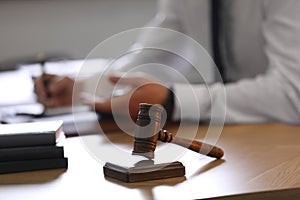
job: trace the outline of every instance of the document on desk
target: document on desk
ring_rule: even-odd
[[[97,133],[99,128],[99,118],[96,112],[89,110],[88,111],[65,113],[66,114],[54,115],[50,116],[50,115],[38,118],[32,118],[32,121],[36,121],[34,122],[41,121],[54,121],[58,119],[63,120],[63,130],[66,136],[80,135],[93,134]]]
[[[35,103],[35,95],[33,91],[33,77],[41,76],[41,67],[39,63],[35,64],[31,64],[21,65],[18,70],[3,72],[0,73],[0,91],[1,95],[0,102],[0,108],[4,106],[18,105],[27,104],[31,104]],[[45,62],[45,69],[46,73],[59,75],[63,76],[67,76],[76,77],[80,71],[80,76],[88,77],[96,73],[104,70],[109,60],[105,59],[92,59],[90,60],[66,60],[54,62]]]
[[[32,78],[41,75],[41,68],[39,63],[33,64],[20,66],[20,69],[13,71],[0,73],[0,91],[2,95],[0,102],[0,119],[1,123],[18,123],[38,121],[63,120],[63,129],[66,134],[71,133],[76,133],[80,132],[80,134],[93,133],[98,129],[98,115],[87,106],[82,105],[58,108],[44,109],[43,105],[36,103],[33,91],[33,83]],[[45,63],[46,72],[52,74],[65,75],[75,77],[80,70],[80,75],[84,77],[88,77],[93,74],[104,70],[108,60],[106,59],[92,59],[90,60],[68,60],[53,62],[49,62]],[[81,68],[84,63],[84,69]]]
[[[75,107],[70,106],[59,108],[51,108],[44,110],[44,108],[41,104],[35,103],[37,104],[30,104],[0,108],[1,118],[1,123],[12,124],[16,123],[33,122],[50,121],[63,120],[63,130],[66,135],[83,134],[91,134],[97,132],[99,124],[98,121],[98,116],[89,106],[83,105],[73,106]]]

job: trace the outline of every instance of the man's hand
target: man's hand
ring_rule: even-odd
[[[168,97],[169,89],[158,82],[154,80],[148,78],[140,77],[130,77],[122,78],[118,76],[110,76],[109,79],[113,84],[120,84],[130,86],[134,88],[130,93],[120,96],[114,97],[110,99],[106,99],[102,101],[92,102],[88,103],[93,106],[94,106],[96,111],[104,113],[121,115],[125,115],[129,113],[132,119],[136,119],[139,109],[139,103],[160,104],[164,104]]]
[[[74,84],[74,80],[68,77],[59,76],[48,74],[47,74],[37,78],[34,83],[34,92],[36,93],[38,102],[41,103],[47,107],[52,107],[67,106],[72,105],[72,93]],[[45,79],[47,82],[47,87],[45,84]]]

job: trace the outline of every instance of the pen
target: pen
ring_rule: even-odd
[[[41,54],[40,56],[39,54],[37,59],[39,64],[40,64],[41,70],[41,76],[46,93],[47,97],[48,98],[52,97],[51,96],[48,90],[49,86],[49,79],[47,77],[46,69],[45,65],[46,61],[45,56]]]

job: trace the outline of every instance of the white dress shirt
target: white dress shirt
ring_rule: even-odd
[[[230,82],[223,87],[221,83],[216,82],[206,87],[200,79],[194,76],[194,69],[186,63],[172,62],[172,56],[168,57],[168,62],[164,63],[180,70],[181,66],[185,69],[186,78],[194,85],[183,84],[171,75],[166,74],[158,68],[150,72],[146,71],[161,80],[174,83],[175,105],[173,116],[174,120],[184,119],[191,120],[209,121],[212,116],[226,111],[225,123],[253,123],[276,122],[300,124],[300,11],[300,0],[226,0],[223,20],[228,32],[221,33],[222,41],[221,55],[224,63],[226,80]],[[209,0],[159,0],[157,14],[146,26],[162,27],[178,31],[189,36],[198,42],[212,55],[211,41],[210,12]],[[140,36],[135,46],[141,47],[153,43],[165,43],[170,42],[170,38],[162,37],[145,30]],[[141,53],[136,54],[126,65],[122,65],[118,70],[125,71],[132,69],[137,64],[146,63],[150,55]],[[213,76],[214,72],[211,66],[202,66],[207,68],[203,71],[209,83],[214,82]],[[178,47],[195,57],[199,56],[186,46],[178,43]],[[152,59],[157,58],[158,63],[164,56],[151,54]],[[217,112],[212,112],[213,107]]]
[[[212,106],[217,110],[226,110],[225,123],[252,123],[279,122],[295,124],[300,124],[300,4],[300,0],[227,0],[225,4],[231,20],[226,19],[231,33],[230,37],[224,37],[224,43],[223,56],[227,80],[232,82],[225,85],[226,102],[222,96],[224,88],[218,82],[209,86],[210,95],[204,85],[193,85],[199,108],[201,121],[207,121],[211,118]],[[161,0],[158,4],[158,13],[149,25],[173,29],[186,34],[200,43],[211,53],[209,15],[209,4],[207,0]],[[173,85],[175,96],[175,107],[173,119],[183,119],[198,120],[191,102],[194,94],[188,91],[192,88],[184,84],[177,84]],[[156,41],[156,36],[147,35],[146,41]]]
[[[232,36],[230,46],[230,56],[225,64],[225,69],[227,78],[234,83],[225,84],[226,98],[226,103],[222,98],[222,87],[217,83],[210,86],[210,95],[207,94],[207,89],[200,85],[195,85],[194,88],[197,96],[200,109],[200,119],[205,121],[210,119],[212,105],[217,110],[226,110],[225,123],[249,123],[278,122],[296,124],[300,124],[300,67],[299,63],[300,59],[300,1],[294,0],[280,1],[282,0],[231,0],[226,2],[230,4],[232,16]],[[175,119],[184,118],[195,120],[194,115],[189,112],[182,112],[190,110],[189,96],[192,92],[187,92],[187,88],[183,85],[175,84],[174,88],[177,99],[175,105]],[[179,111],[185,114],[181,116]],[[225,49],[228,54],[229,49]],[[191,27],[189,31],[193,31]]]

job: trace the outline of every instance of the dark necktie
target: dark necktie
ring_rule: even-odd
[[[212,41],[212,45],[213,51],[214,61],[219,71],[221,76],[223,79],[224,81],[224,68],[222,64],[220,46],[220,38],[221,22],[220,18],[221,14],[221,1],[223,0],[210,0],[211,2],[211,21]]]

